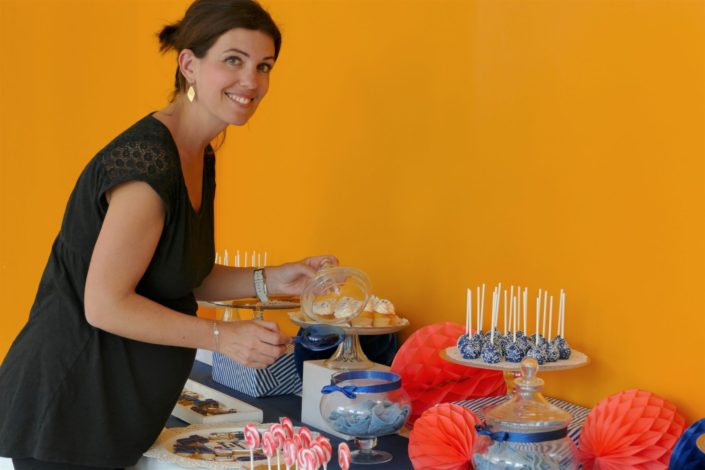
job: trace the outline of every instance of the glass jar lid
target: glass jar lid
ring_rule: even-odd
[[[549,403],[541,393],[544,384],[543,380],[537,377],[538,363],[535,358],[525,358],[521,363],[521,377],[514,380],[515,388],[514,392],[509,400],[501,405],[483,410],[489,428],[494,432],[535,433],[542,433],[562,429],[566,429],[572,418],[569,413]]]
[[[371,290],[371,284],[367,275],[361,270],[350,267],[334,267],[326,264],[306,285],[301,295],[300,300],[302,310],[306,316],[315,322],[322,323],[342,324],[348,322],[357,316],[365,307],[368,301]]]

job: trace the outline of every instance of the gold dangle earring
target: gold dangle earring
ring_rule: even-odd
[[[193,102],[195,98],[196,94],[195,90],[193,86],[194,85],[189,85],[186,95],[189,101],[189,102]]]

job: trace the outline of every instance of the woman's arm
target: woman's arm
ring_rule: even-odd
[[[86,281],[84,300],[86,318],[91,325],[120,336],[149,343],[215,350],[217,346],[213,321],[196,317],[171,310],[136,293],[136,286],[144,274],[155,251],[164,226],[164,210],[162,200],[148,184],[141,182],[128,182],[113,188],[108,195],[109,207],[93,252]],[[278,331],[276,323],[255,321],[251,322],[218,322],[220,351],[248,367],[265,367],[282,354],[289,339]]]
[[[255,297],[253,274],[254,268],[242,268],[228,267],[216,264],[211,272],[202,283],[194,292],[198,300],[213,301],[218,301],[250,297]],[[265,276],[268,293],[272,295],[299,295],[308,280],[313,277],[323,261],[328,260],[333,266],[337,265],[337,259],[332,256],[318,256],[304,259],[300,261],[265,268]]]

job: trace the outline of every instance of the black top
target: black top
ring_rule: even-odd
[[[86,322],[83,300],[86,276],[93,249],[107,210],[106,191],[118,184],[132,180],[147,182],[163,199],[165,210],[165,225],[152,260],[137,287],[138,293],[169,308],[192,315],[196,315],[197,305],[193,291],[209,273],[214,263],[213,206],[215,187],[215,158],[209,145],[204,155],[202,208],[199,213],[195,212],[188,197],[177,148],[167,127],[151,115],[142,119],[110,143],[91,160],[79,178],[68,203],[60,231],[54,243],[27,323],[14,342],[0,369],[0,455],[18,458],[32,457],[39,460],[86,465],[122,467],[133,465],[155,440],[169,416],[189,374],[195,354],[193,349],[149,344],[120,337],[93,327]]]

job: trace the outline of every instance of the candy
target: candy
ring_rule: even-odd
[[[332,411],[326,419],[335,431],[345,434],[358,437],[374,437],[397,432],[403,425],[411,410],[408,405],[401,406],[388,400],[381,401],[367,400],[353,406],[341,407]]]
[[[307,427],[303,426],[298,430],[298,434],[301,440],[301,447],[305,448],[309,448],[311,444],[312,440],[312,435],[311,431]]]
[[[249,423],[244,428],[244,435],[246,443],[249,449],[253,450],[260,446],[260,435],[256,425]]]
[[[320,435],[316,437],[315,442],[324,450],[325,454],[325,458],[323,462],[324,468],[330,460],[332,456],[332,446],[329,440]]]
[[[559,359],[564,360],[569,359],[572,353],[572,351],[568,343],[565,339],[560,336],[558,336],[553,340],[559,352]]]
[[[459,337],[456,344],[458,345],[456,346],[460,349],[466,344],[470,342],[470,337],[466,334],[464,334]]]
[[[262,435],[261,442],[262,450],[264,454],[268,457],[272,457],[275,453],[277,447],[274,436],[268,431],[265,431]]]
[[[297,444],[291,439],[285,439],[283,446],[283,455],[284,459],[287,469],[291,466],[295,464],[297,460],[298,448]]]
[[[255,469],[254,468],[254,449],[260,446],[260,434],[255,424],[249,423],[244,428],[244,436],[247,446],[250,450],[250,466],[251,470]]]
[[[556,362],[560,358],[560,354],[558,348],[553,343],[549,343],[546,349],[547,355],[546,353],[546,358],[547,362]]]
[[[280,419],[280,423],[282,427],[286,433],[286,437],[290,439],[294,436],[294,431],[293,424],[290,418],[286,417],[281,417]]]
[[[304,448],[299,450],[297,458],[297,462],[298,470],[314,470],[317,466],[317,459],[314,452],[308,448]]]
[[[481,348],[477,345],[472,343],[473,342],[468,341],[459,348],[460,353],[463,359],[476,359],[480,356],[481,352]]]
[[[533,345],[526,354],[526,357],[532,357],[536,359],[539,365],[543,365],[546,361],[546,357],[543,350],[542,350],[541,346],[539,346]]]
[[[506,349],[506,360],[509,362],[516,363],[521,362],[524,356],[524,353],[521,348],[517,343],[509,343]]]
[[[350,466],[351,459],[350,449],[346,442],[341,442],[338,447],[338,462],[341,470],[348,470]]]
[[[498,363],[502,360],[501,353],[499,347],[493,344],[488,342],[482,349],[481,356],[482,360],[486,363]]]
[[[316,456],[317,466],[316,464],[317,467],[323,465],[326,460],[326,454],[325,450],[317,443],[315,442],[311,445],[310,449],[314,454]]]

